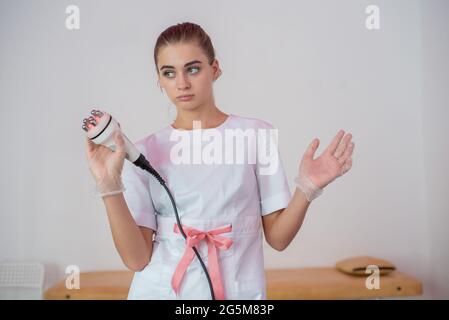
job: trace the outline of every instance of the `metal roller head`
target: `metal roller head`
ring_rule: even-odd
[[[104,115],[103,114],[101,111],[93,109],[91,112],[92,115],[100,118]]]
[[[98,125],[97,124],[97,123],[94,117],[89,117],[88,119],[88,123],[94,126]]]

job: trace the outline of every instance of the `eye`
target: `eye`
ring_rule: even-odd
[[[191,67],[187,70],[191,71],[192,70],[197,70],[195,72],[191,72],[191,74],[195,74],[199,72],[200,68],[195,66],[193,67]]]
[[[170,76],[170,74],[174,74],[174,72],[172,71],[166,71],[162,74],[168,78],[172,78],[174,76]]]
[[[193,66],[188,68],[188,72],[191,74],[195,74],[199,72],[200,70],[200,68],[196,66]],[[166,71],[162,74],[166,77],[169,78],[173,78],[174,76],[174,71]]]

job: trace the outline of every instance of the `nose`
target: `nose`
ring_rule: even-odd
[[[177,81],[176,85],[178,89],[178,90],[182,90],[189,89],[190,87],[190,82],[186,74],[184,73],[182,73],[178,78],[177,76]]]

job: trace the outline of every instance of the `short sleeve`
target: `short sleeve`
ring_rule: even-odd
[[[125,190],[123,194],[128,207],[137,225],[146,227],[157,231],[157,224],[154,206],[149,188],[149,174],[129,161],[125,159],[121,177]],[[141,153],[145,155],[143,148],[140,144],[135,144]]]
[[[287,207],[291,198],[291,192],[288,183],[278,145],[278,137],[277,130],[271,124],[265,123],[264,130],[259,130],[257,141],[257,149],[256,176],[260,195],[261,215],[263,216]]]

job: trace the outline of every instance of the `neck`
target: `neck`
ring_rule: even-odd
[[[176,129],[193,130],[193,121],[201,121],[201,128],[204,129],[217,127],[227,119],[227,115],[218,109],[213,102],[210,104],[205,106],[199,107],[193,110],[185,110],[178,108],[176,120],[172,123],[172,127]]]

